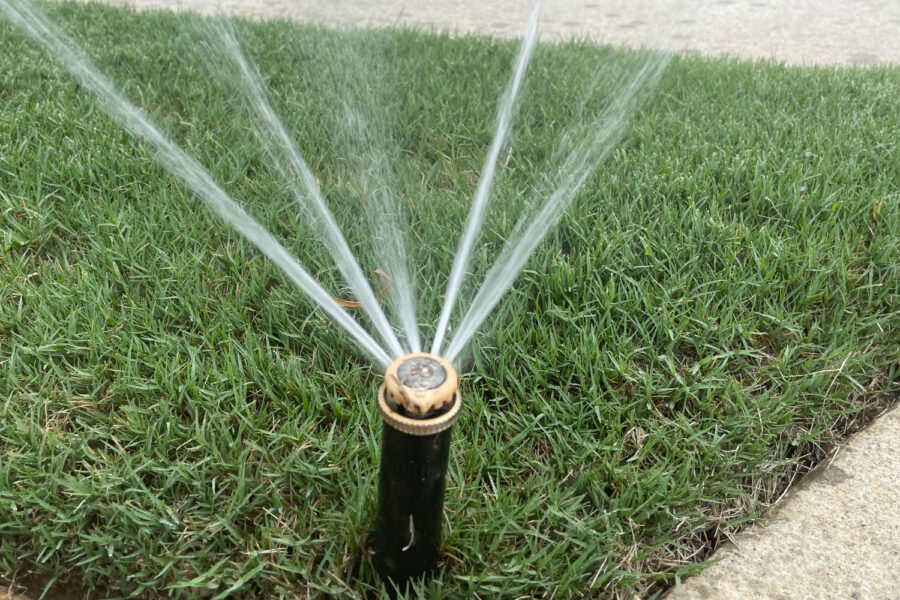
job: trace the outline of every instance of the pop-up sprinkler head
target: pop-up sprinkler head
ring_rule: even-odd
[[[449,451],[450,429],[459,417],[462,403],[458,393],[458,377],[449,362],[432,354],[419,353],[402,356],[389,366],[378,394],[378,409],[384,421],[377,518],[373,561],[380,576],[402,586],[410,579],[432,572],[438,563],[443,497]]]
[[[456,373],[450,364],[442,358],[425,353],[405,355],[394,362],[386,369],[384,384],[379,392],[378,405],[381,414],[387,424],[408,434],[421,436],[437,433],[449,428],[458,418],[461,405],[457,395],[458,381]]]

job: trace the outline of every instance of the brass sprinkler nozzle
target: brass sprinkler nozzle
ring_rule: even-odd
[[[397,429],[413,435],[429,435],[448,429],[459,416],[461,402],[458,396],[458,379],[455,371],[447,360],[424,352],[401,356],[386,369],[384,383],[379,391],[378,400],[379,411],[387,423]]]

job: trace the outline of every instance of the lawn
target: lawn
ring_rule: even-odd
[[[475,341],[461,382],[465,408],[454,435],[445,508],[444,569],[419,592],[428,598],[655,597],[701,563],[726,535],[760,516],[788,485],[841,439],[896,399],[900,388],[900,74],[896,66],[860,69],[788,68],[774,63],[682,57],[674,59],[629,133],[574,202]],[[380,424],[374,401],[380,377],[350,341],[251,246],[211,214],[32,42],[0,22],[0,581],[34,571],[60,589],[92,588],[95,595],[190,598],[361,597],[380,586],[365,553],[374,515]],[[359,206],[372,195],[371,156],[386,158],[393,192],[403,203],[415,258],[423,331],[433,330],[449,268],[492,131],[495,107],[515,52],[514,43],[395,30],[335,32],[281,22],[238,24],[240,39],[268,81],[275,105],[314,171],[367,274],[378,268]],[[93,5],[46,5],[134,101],[146,108],[337,297],[349,295],[321,244],[299,215],[227,82],[210,70],[194,35],[202,20],[184,15],[142,14]],[[538,183],[565,126],[603,103],[574,110],[596,65],[629,65],[637,55],[576,42],[539,48],[473,272],[483,274],[514,221],[510,216]],[[361,138],[345,125],[344,102],[359,102],[370,123]]]

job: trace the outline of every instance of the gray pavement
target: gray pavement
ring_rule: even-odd
[[[710,55],[731,55],[749,58],[772,58],[792,64],[875,64],[881,62],[900,63],[900,0],[543,0],[541,31],[544,41],[578,37],[616,45],[663,47],[675,50],[688,49]],[[530,0],[116,0],[106,0],[113,4],[125,4],[141,9],[162,8],[211,14],[220,10],[233,15],[257,19],[281,18],[328,25],[378,27],[399,25],[464,33],[471,32],[507,37],[518,36],[524,27]]]
[[[740,533],[733,542],[715,552],[717,563],[667,595],[665,600],[826,600],[900,600],[900,411],[898,407],[852,438],[828,461],[806,476],[767,517],[767,521]]]

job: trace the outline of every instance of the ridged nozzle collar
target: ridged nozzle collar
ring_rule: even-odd
[[[392,363],[386,371],[384,384],[379,391],[378,402],[379,411],[388,424],[402,431],[415,435],[428,435],[442,431],[450,427],[458,417],[461,405],[458,395],[458,377],[450,363],[440,357],[425,353],[417,353],[403,356]]]

